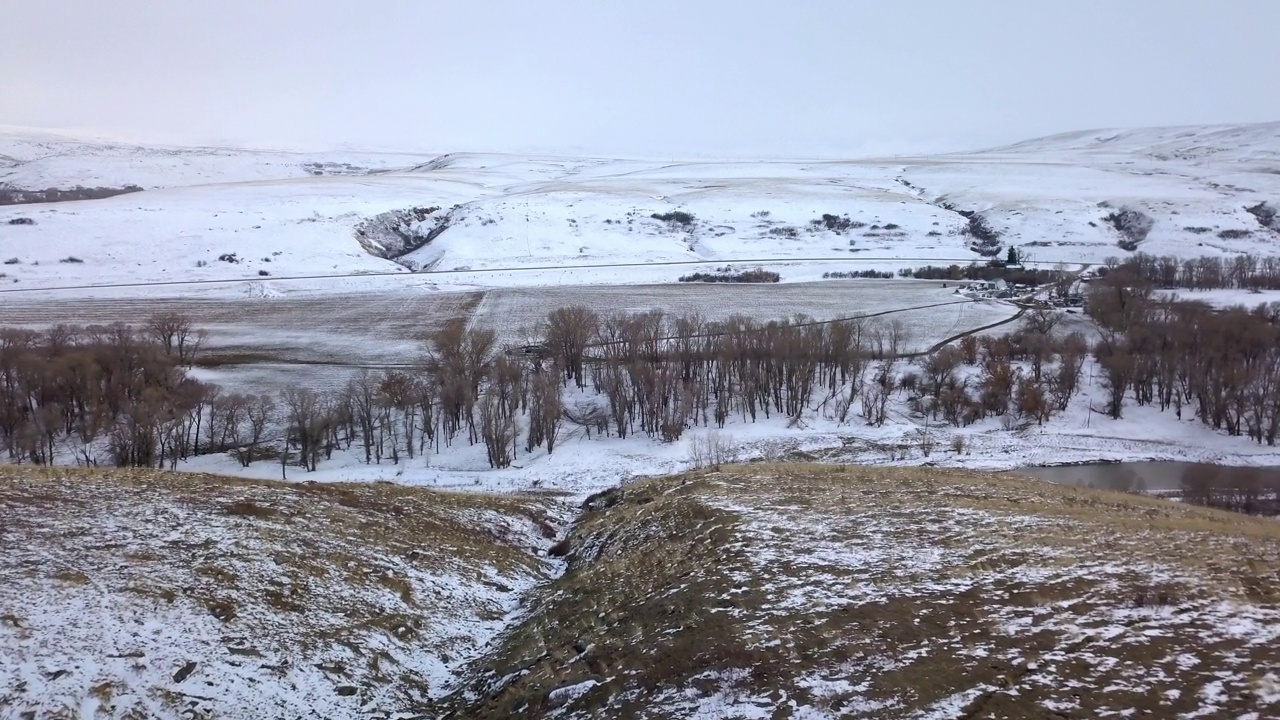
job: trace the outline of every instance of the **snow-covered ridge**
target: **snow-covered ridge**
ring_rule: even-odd
[[[1072,133],[981,152],[922,157],[857,160],[674,162],[465,153],[430,155],[346,152],[301,153],[210,148],[159,148],[0,133],[0,184],[19,189],[140,185],[146,191],[103,200],[0,207],[0,257],[4,289],[85,283],[214,280],[301,275],[528,267],[562,267],[630,263],[822,258],[833,270],[979,260],[1017,245],[1034,262],[1095,263],[1133,250],[1176,255],[1280,253],[1280,230],[1264,221],[1265,209],[1280,207],[1280,122],[1254,125]]]

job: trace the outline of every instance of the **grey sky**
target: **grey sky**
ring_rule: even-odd
[[[643,2],[329,0],[0,0],[0,124],[87,129],[154,142],[215,142],[315,148],[344,144],[429,150],[540,151],[657,156],[846,156],[978,147],[1063,131],[1096,127],[1280,120],[1275,74],[1280,65],[1280,3],[1273,0],[1085,0],[713,1],[647,0]]]

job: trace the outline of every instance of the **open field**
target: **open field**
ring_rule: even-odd
[[[115,323],[141,324],[157,312],[176,312],[192,317],[194,324],[210,333],[203,347],[206,357],[259,361],[329,362],[348,363],[406,362],[418,347],[417,338],[456,317],[469,317],[482,297],[477,293],[439,293],[403,290],[396,292],[220,299],[173,297],[62,298],[32,301],[7,299],[4,306],[4,326],[46,327],[58,323],[83,325]]]
[[[1280,707],[1280,524],[1153,499],[959,471],[792,465],[747,465],[632,483],[597,500],[570,535],[566,576],[538,592],[527,619],[503,636],[476,680],[448,703],[459,718],[541,717],[754,718],[1046,718],[1128,716],[1271,717]]]
[[[558,564],[543,553],[568,519],[569,508],[549,496],[458,494],[425,491],[387,483],[348,485],[236,480],[208,475],[0,466],[0,717],[79,718],[289,718],[315,715],[327,718],[364,718],[406,710],[446,691],[458,668],[505,625],[523,593],[554,576]]]

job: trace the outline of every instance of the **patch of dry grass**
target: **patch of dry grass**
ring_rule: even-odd
[[[499,718],[521,710],[529,717],[792,717],[909,717],[934,711],[945,717],[1097,717],[1128,710],[1164,717],[1201,709],[1216,715],[1280,715],[1280,691],[1264,689],[1280,682],[1280,523],[1159,500],[991,474],[935,469],[895,469],[781,464],[743,466],[641,482],[621,490],[614,506],[585,515],[568,540],[569,572],[542,594],[526,621],[503,638],[473,684],[446,704],[460,718]]]

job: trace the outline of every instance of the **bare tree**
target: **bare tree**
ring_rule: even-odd
[[[566,379],[572,379],[580,389],[585,387],[585,378],[583,370],[583,361],[587,346],[596,332],[599,319],[596,313],[582,304],[553,310],[547,317],[546,326],[546,340],[549,350],[565,374]]]
[[[1062,320],[1062,315],[1050,308],[1042,307],[1036,307],[1023,315],[1023,325],[1026,330],[1037,335],[1044,336],[1049,336]]]

